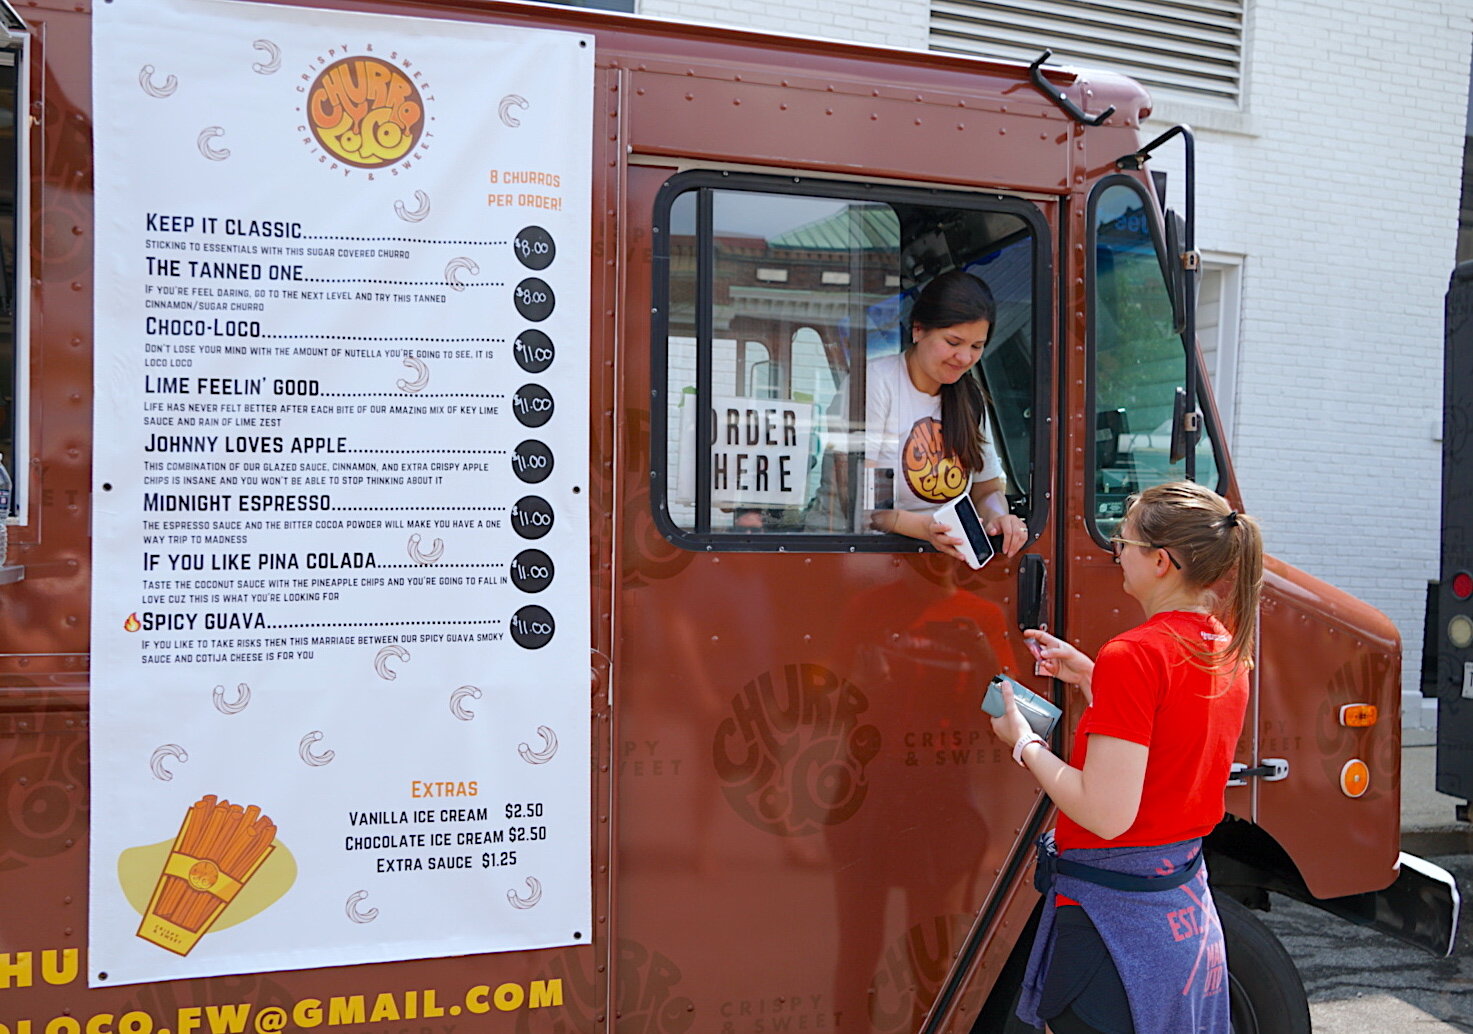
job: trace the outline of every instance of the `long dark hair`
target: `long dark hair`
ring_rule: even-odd
[[[919,330],[941,330],[955,325],[985,320],[989,323],[989,337],[996,320],[996,304],[989,286],[976,276],[961,270],[954,270],[933,278],[917,297],[910,314],[912,334]],[[946,451],[969,471],[979,471],[983,466],[983,416],[985,412],[985,400],[981,383],[974,370],[970,370],[953,384],[943,384],[940,389],[942,434]]]

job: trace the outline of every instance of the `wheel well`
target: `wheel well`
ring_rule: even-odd
[[[1268,892],[1272,891],[1312,904],[1316,903],[1293,860],[1277,841],[1258,825],[1229,815],[1204,839],[1204,849],[1213,893],[1229,896],[1247,907],[1262,911],[1269,910]]]

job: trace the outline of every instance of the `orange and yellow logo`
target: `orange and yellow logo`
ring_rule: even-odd
[[[945,503],[961,494],[968,484],[968,474],[956,458],[946,452],[941,422],[932,417],[924,417],[913,425],[901,449],[901,459],[905,481],[917,497],[928,502]]]
[[[408,154],[422,135],[424,120],[424,101],[416,85],[400,70],[374,56],[362,55],[344,58],[323,69],[307,90],[307,121],[316,140],[325,151],[342,162],[363,168],[378,168],[392,164]]]

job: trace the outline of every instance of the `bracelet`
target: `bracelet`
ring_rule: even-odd
[[[1026,767],[1023,757],[1023,751],[1030,744],[1037,743],[1046,745],[1042,737],[1034,733],[1030,732],[1017,740],[1012,749],[1012,758],[1019,766]]]

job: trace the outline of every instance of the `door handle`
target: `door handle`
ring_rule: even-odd
[[[1046,595],[1046,564],[1043,555],[1030,553],[1021,556],[1018,571],[1018,621],[1020,629],[1039,628],[1045,624],[1041,619],[1045,613]]]

